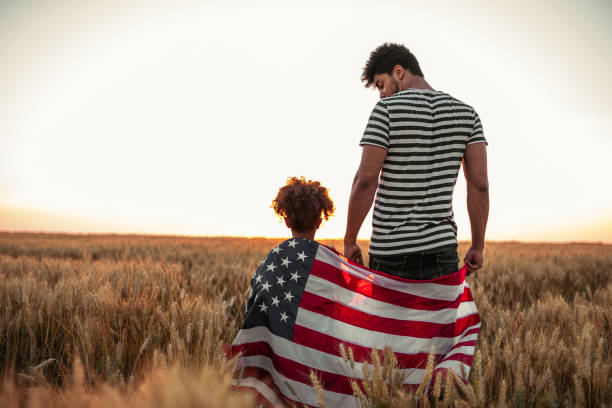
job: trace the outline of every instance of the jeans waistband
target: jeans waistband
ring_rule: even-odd
[[[447,251],[456,251],[458,247],[457,245],[449,245],[443,247],[422,251],[405,254],[392,255],[388,256],[370,255],[370,258],[380,259],[382,261],[391,261],[415,264],[426,266],[431,265],[436,265],[438,261],[438,255]]]
[[[369,254],[372,256],[383,259],[393,259],[404,258],[409,259],[413,257],[415,259],[419,259],[422,257],[427,257],[430,255],[434,256],[440,253],[451,250],[457,250],[459,245],[447,245],[442,247],[427,250],[395,255],[381,255]]]

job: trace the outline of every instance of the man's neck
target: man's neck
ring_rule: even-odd
[[[420,76],[412,75],[401,83],[401,90],[410,89],[417,89],[434,90],[427,82],[424,78]]]

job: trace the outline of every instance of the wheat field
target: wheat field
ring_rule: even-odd
[[[252,395],[232,390],[231,383],[235,362],[227,360],[223,348],[231,343],[241,324],[251,278],[259,262],[281,239],[249,238],[198,238],[182,237],[0,233],[0,407],[256,407]],[[612,245],[562,244],[487,243],[484,269],[467,278],[483,322],[468,385],[450,379],[436,381],[427,397],[406,393],[396,380],[393,357],[385,351],[382,362],[375,353],[366,391],[356,388],[354,397],[366,407],[438,406],[443,407],[603,407],[612,405],[611,321],[612,317]],[[341,241],[320,241],[342,249]],[[460,243],[460,257],[467,249],[466,243]],[[365,254],[368,242],[360,242]]]

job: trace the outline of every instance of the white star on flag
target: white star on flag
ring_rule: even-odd
[[[296,244],[297,246],[297,241],[293,240],[291,241],[289,241],[288,244],[290,247],[295,248]]]
[[[288,315],[284,312],[281,313],[281,318],[280,320],[284,322],[286,322],[287,318],[288,320]]]
[[[294,296],[294,295],[291,294],[291,291],[289,291],[285,293],[285,298],[287,301],[288,299],[290,303],[291,301]]]
[[[288,267],[290,262],[292,261],[289,261],[288,257],[283,259],[282,260],[282,264],[283,266]]]
[[[279,254],[281,250],[280,246],[275,247],[272,251],[273,252],[277,254]]]
[[[260,311],[266,313],[267,313],[267,308],[268,308],[263,301],[259,306],[260,307]]]
[[[267,266],[267,270],[274,272],[274,270],[276,267],[272,262],[268,265]]]
[[[270,291],[269,290],[269,288],[273,285],[268,284],[267,280],[266,283],[265,281],[263,285],[262,283],[262,290]]]
[[[301,251],[303,252],[297,254],[298,256],[298,260],[300,260],[304,262],[306,257],[308,256],[306,256],[304,251]]]
[[[272,306],[277,306],[278,308],[278,305],[280,302],[276,296],[274,297],[272,297]]]
[[[256,275],[255,275],[254,279],[257,283],[261,283],[262,276],[258,274]]]
[[[285,282],[286,282],[283,278],[283,276],[279,276],[277,279],[277,284],[278,284],[282,287]]]
[[[291,276],[290,280],[295,280],[296,284],[298,282],[298,278],[302,277],[296,272],[298,271],[295,271],[295,272],[291,274]]]

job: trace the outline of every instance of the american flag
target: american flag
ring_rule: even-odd
[[[241,373],[233,382],[237,387],[255,390],[261,402],[274,406],[303,405],[318,406],[318,398],[309,376],[311,369],[322,382],[325,404],[335,407],[358,407],[359,403],[353,395],[351,380],[363,380],[362,364],[369,364],[372,348],[391,347],[405,376],[405,387],[416,387],[424,380],[426,363],[431,347],[435,350],[436,370],[453,370],[460,378],[467,379],[480,326],[480,319],[465,277],[465,267],[450,275],[427,281],[413,281],[375,271],[349,261],[332,248],[307,239],[291,239],[283,242],[271,251],[261,263],[251,281],[251,294],[247,304],[244,322],[232,345],[230,355],[239,355],[238,369]],[[342,359],[340,343],[353,350],[356,366],[352,368]]]

